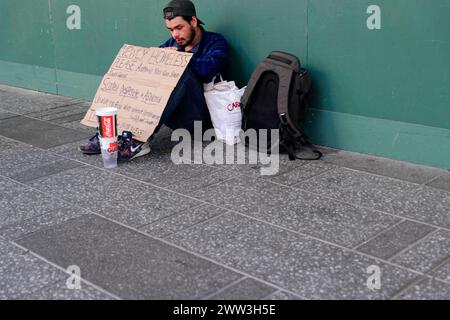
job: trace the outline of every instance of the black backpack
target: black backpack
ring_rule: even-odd
[[[299,59],[295,56],[285,52],[274,51],[258,65],[253,73],[241,100],[242,106],[242,130],[255,129],[258,133],[258,129],[280,129],[280,141],[268,141],[268,152],[278,142],[280,147],[280,152],[288,152],[290,160],[300,159],[305,160],[317,160],[322,157],[322,153],[309,143],[307,138],[301,131],[311,92],[311,79],[306,69],[302,68]],[[295,155],[297,147],[305,147],[311,150],[316,156],[309,158],[301,158]],[[245,140],[246,146],[260,148],[257,146],[250,146]]]

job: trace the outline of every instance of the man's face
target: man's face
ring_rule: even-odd
[[[194,20],[190,23],[186,21],[181,17],[176,17],[171,20],[165,20],[167,28],[179,46],[185,47],[191,44],[195,37]]]

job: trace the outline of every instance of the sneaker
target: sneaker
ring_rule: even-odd
[[[97,132],[96,134],[87,141],[79,146],[79,150],[83,153],[89,155],[101,154],[101,150],[99,138],[99,133]],[[119,134],[118,139],[118,145],[120,146],[122,142],[122,138]]]
[[[93,155],[94,154],[100,154],[101,152],[100,144],[99,140],[99,136],[98,131],[94,136],[84,143],[79,146],[79,149],[82,153],[87,154]]]
[[[122,162],[126,162],[145,155],[151,152],[151,150],[148,142],[145,143],[132,139],[132,133],[125,130],[122,134],[122,142],[119,148],[118,157],[118,161]]]

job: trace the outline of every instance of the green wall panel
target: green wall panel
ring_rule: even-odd
[[[310,1],[309,14],[309,63],[317,82],[316,107],[327,110],[450,129],[450,63],[449,58],[450,44],[448,40],[450,28],[450,0],[381,0],[375,1],[357,0],[322,0]],[[369,30],[366,25],[366,20],[369,15],[365,14],[367,7],[375,3],[381,7],[382,30]]]
[[[307,130],[314,142],[333,147],[379,155],[450,169],[450,58],[450,43],[448,39],[450,28],[450,0],[255,0],[195,0],[198,15],[206,24],[206,29],[222,33],[230,43],[230,75],[241,86],[245,85],[257,63],[273,50],[287,51],[296,54],[314,77],[314,104],[308,117]],[[162,8],[167,0],[0,0],[0,83],[2,83],[70,96],[92,99],[101,78],[124,43],[145,46],[157,46],[169,37],[162,18]],[[366,12],[369,5],[378,5],[381,9],[381,30],[369,30],[366,23],[370,15]],[[81,10],[81,29],[69,30],[66,23],[70,15],[66,9],[71,5],[77,5]]]
[[[48,0],[0,0],[0,60],[53,68],[54,64],[54,50],[50,18],[50,14],[48,8]]]
[[[198,14],[206,24],[206,28],[223,34],[227,39],[230,45],[231,75],[241,86],[245,85],[256,65],[272,51],[277,50],[291,52],[295,54],[301,59],[302,63],[306,63],[307,55],[307,10],[308,0],[284,0],[280,1],[266,0],[253,0],[249,1],[235,0],[220,1],[202,0],[197,0]]]
[[[53,17],[54,36],[56,45],[55,52],[55,62],[56,68],[73,72],[102,75],[107,71],[112,61],[121,47],[125,43],[142,46],[157,46],[169,36],[163,25],[162,12],[163,1],[135,0],[131,1],[115,0],[76,0],[50,0]],[[66,26],[66,21],[70,15],[65,12],[72,3],[78,5],[81,10],[81,30],[69,30]]]

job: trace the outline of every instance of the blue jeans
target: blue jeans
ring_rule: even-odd
[[[203,130],[205,130],[212,127],[210,116],[204,96],[204,92],[203,85],[197,78],[190,68],[187,68],[175,88],[170,97],[167,105],[162,115],[159,123],[154,132],[155,135],[160,129],[163,124],[174,130],[179,129],[186,129],[192,133],[194,129],[194,121],[202,121]]]

